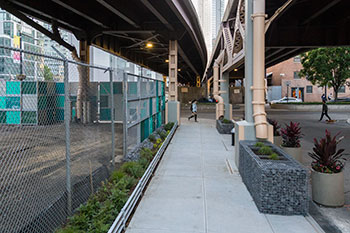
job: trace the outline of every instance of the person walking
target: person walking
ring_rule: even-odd
[[[322,107],[322,112],[321,117],[319,121],[320,121],[322,120],[324,115],[329,119],[330,122],[331,120],[331,119],[328,115],[328,107],[326,103],[326,100],[321,101],[323,102]]]
[[[194,117],[195,118],[195,122],[199,122],[197,120],[197,101],[195,100],[194,99],[191,103],[191,112],[192,114],[189,118],[188,116],[188,120],[189,120]]]

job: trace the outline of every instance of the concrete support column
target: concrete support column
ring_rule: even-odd
[[[174,41],[169,41],[169,87],[169,100],[172,101],[177,101],[178,99],[178,94],[177,89],[178,83],[177,79],[178,71],[178,65],[177,67],[178,61],[178,55],[177,42],[176,40]]]
[[[230,113],[229,93],[229,74],[228,72],[224,72],[223,74],[222,72],[222,77],[220,81],[220,93],[223,98],[224,102],[224,106],[225,111],[224,116],[225,118],[231,120],[232,115]]]
[[[175,40],[173,41],[169,41],[169,95],[169,100],[167,104],[166,103],[167,118],[167,122],[178,122],[180,125],[180,104],[178,101],[178,78],[177,80],[178,72],[178,65],[177,67],[178,61],[178,54],[177,41]]]
[[[235,123],[235,142],[237,142],[235,149],[235,162],[238,169],[239,165],[239,140],[255,140],[255,130],[253,118],[252,92],[251,88],[253,84],[253,25],[251,17],[253,13],[253,0],[245,0],[245,37],[244,41],[245,57],[245,71],[244,78],[245,96],[244,100],[245,104],[245,121],[239,121]]]
[[[89,90],[90,76],[89,67],[79,65],[78,67],[79,77],[79,83],[77,97],[77,101],[76,105],[77,117],[81,122],[85,124],[88,123],[88,116],[90,113],[88,109],[89,103],[88,104],[89,98]],[[89,64],[90,56],[90,46],[87,41],[80,41],[79,51],[80,59],[79,57],[80,61],[84,63]]]
[[[265,0],[254,0],[253,5],[253,35],[254,35],[253,42],[253,107],[253,115],[255,124],[256,132],[256,137],[260,139],[268,139],[268,126],[266,118],[265,105],[265,53]]]

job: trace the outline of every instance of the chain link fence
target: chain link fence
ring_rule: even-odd
[[[0,226],[0,232],[52,232],[64,223],[79,205],[87,201],[90,195],[96,191],[103,180],[107,179],[114,166],[116,158],[122,158],[164,122],[164,85],[162,81],[127,73],[107,67],[92,66],[58,57],[52,57],[12,48],[0,47]],[[95,79],[90,78],[93,71]]]

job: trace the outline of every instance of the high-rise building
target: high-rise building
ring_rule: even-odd
[[[28,51],[38,53],[43,53],[43,34],[39,32],[4,10],[0,9],[0,45],[10,47],[21,48]],[[26,80],[41,79],[43,72],[41,72],[43,61],[43,59],[34,58],[32,55],[27,54],[23,54],[21,62],[20,54],[19,52],[2,49],[0,51],[0,78],[9,80],[16,79],[16,76],[21,73],[26,75]]]
[[[228,0],[191,0],[197,12],[202,29],[208,53],[208,57],[210,58],[212,50],[214,46],[218,31],[219,31],[221,23]]]
[[[68,59],[71,59],[71,52],[48,37],[44,36],[44,49],[45,55],[54,56],[54,57],[61,56],[52,48],[54,47],[65,57]],[[58,80],[62,81],[64,77],[64,65],[62,61],[58,60],[51,59],[45,58],[45,65],[49,67],[53,75],[54,79],[58,81]],[[72,40],[74,40],[73,37],[74,37],[72,33],[62,30],[59,29],[60,34],[62,39],[67,42],[71,44]],[[51,25],[44,23],[43,26],[50,31],[52,31]]]

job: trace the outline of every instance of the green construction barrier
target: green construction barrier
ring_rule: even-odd
[[[100,85],[100,95],[109,95],[110,93],[110,83],[108,82],[101,82]]]
[[[72,112],[71,115],[73,121],[76,116],[76,109],[74,106],[72,109]],[[64,113],[63,115],[63,120],[64,118]]]
[[[152,116],[153,110],[152,98],[150,98],[149,101],[149,112],[150,116]]]
[[[20,84],[21,86],[20,82],[14,81],[7,81],[6,84],[6,94],[10,94],[13,95],[11,94],[19,95],[20,93]]]
[[[37,93],[37,87],[36,82],[23,82],[22,85],[22,92],[23,94],[27,94],[36,95]]]
[[[159,112],[160,110],[160,99],[157,95],[156,100],[156,112]]]
[[[26,111],[22,112],[22,123],[25,124],[37,124],[37,120],[36,113],[35,111]]]
[[[56,109],[56,121],[60,121],[58,122],[64,121],[64,109]],[[72,119],[74,118],[73,115],[73,111],[75,111],[75,108],[73,108],[72,111]]]
[[[65,92],[64,87],[64,83],[55,83],[56,89],[56,94],[64,94]]]
[[[6,109],[6,97],[4,96],[0,96],[0,109]]]
[[[153,117],[152,115],[149,119],[149,124],[150,122],[149,127],[149,134],[152,134],[154,130]]]
[[[9,124],[20,124],[21,122],[21,120],[20,111],[7,111],[6,114],[6,123]]]
[[[6,124],[6,114],[7,116],[6,111],[0,111],[0,123],[2,124]]]
[[[157,115],[157,119],[158,117],[157,122],[157,128],[161,126],[162,122],[162,119],[161,112],[158,112]]]
[[[6,97],[6,109],[18,109],[19,111],[20,107],[20,97]]]
[[[45,82],[38,82],[38,90],[39,94],[47,94],[47,83]]]
[[[103,108],[108,108],[109,106],[109,100],[110,96],[100,96],[100,107]]]
[[[111,119],[111,109],[100,109],[100,120],[106,121],[110,121]]]
[[[47,107],[47,96],[39,96],[38,103],[38,109],[41,110],[46,109]]]
[[[113,93],[116,94],[122,94],[122,82],[114,82],[113,85]]]
[[[65,98],[64,96],[56,96],[56,107],[60,108],[64,108]],[[53,106],[49,104],[48,106]]]

